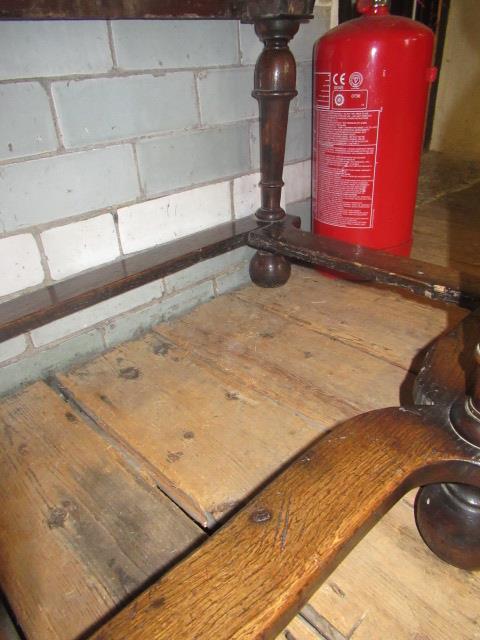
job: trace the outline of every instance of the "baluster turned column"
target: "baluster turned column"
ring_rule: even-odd
[[[281,221],[286,215],[280,204],[283,183],[282,179],[289,108],[290,101],[297,95],[296,86],[296,65],[294,57],[288,47],[288,42],[298,31],[300,23],[298,19],[281,18],[260,20],[255,23],[255,31],[264,44],[264,48],[256,64],[253,96],[259,101],[260,133],[261,206],[255,214],[258,219],[266,222]],[[273,287],[285,284],[290,276],[290,263],[286,258],[263,251],[257,251],[250,262],[250,275],[253,282],[262,287]]]
[[[468,570],[480,570],[480,489],[466,484],[448,484],[428,485],[419,491],[415,505],[417,526],[425,542],[434,553],[449,564]],[[480,344],[477,344],[475,350],[475,365],[466,394],[458,398],[450,409],[450,421],[456,432],[464,439],[473,445],[480,448]]]

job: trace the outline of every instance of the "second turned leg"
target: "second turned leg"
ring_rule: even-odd
[[[261,205],[255,214],[258,219],[267,222],[281,221],[286,215],[280,204],[288,117],[290,101],[297,95],[296,86],[296,66],[294,57],[288,47],[288,42],[298,31],[300,22],[296,19],[281,18],[260,20],[254,25],[257,34],[264,44],[264,48],[256,64],[253,96],[258,100],[260,119],[260,135]],[[286,258],[259,250],[252,259],[250,266],[250,277],[255,284],[265,287],[273,287],[285,284],[290,276],[290,264]]]

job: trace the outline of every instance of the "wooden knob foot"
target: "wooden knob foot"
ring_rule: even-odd
[[[257,251],[252,258],[250,262],[249,272],[252,280],[256,285],[266,288],[271,288],[284,285],[289,279],[291,271],[291,266],[289,261],[283,256],[277,255],[263,251]]]
[[[469,485],[455,484],[434,484],[426,486],[419,490],[415,503],[415,514],[417,527],[423,539],[429,548],[441,559],[450,564],[459,568],[471,571],[480,569],[480,490]]]

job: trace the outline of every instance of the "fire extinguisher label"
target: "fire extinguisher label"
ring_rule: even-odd
[[[316,173],[314,177],[315,217],[321,223],[347,228],[369,228],[373,227],[374,209],[373,205],[376,161],[380,118],[380,110],[367,110],[368,94],[367,90],[337,90],[336,86],[331,85],[331,73],[316,73],[315,107],[317,112],[315,131]]]

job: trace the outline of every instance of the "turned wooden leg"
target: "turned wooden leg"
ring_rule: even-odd
[[[462,569],[473,570],[480,570],[480,490],[469,485],[457,484],[438,484],[426,486],[418,492],[415,504],[415,511],[417,526],[425,542],[434,553],[443,560]],[[480,456],[480,345],[476,345],[475,353],[476,366],[473,373],[471,386],[467,394],[460,396],[452,405],[450,412],[450,422],[459,436],[473,445],[479,447]]]
[[[296,86],[296,67],[295,60],[288,47],[288,42],[298,31],[300,22],[296,19],[281,18],[283,19],[266,19],[256,22],[255,31],[264,44],[264,48],[256,64],[253,96],[258,100],[260,119],[260,137],[261,205],[256,213],[257,219],[268,222],[281,221],[285,216],[285,212],[280,205],[288,117],[289,103],[297,95]],[[265,287],[273,287],[285,284],[290,274],[290,264],[286,258],[265,252],[259,251],[253,256],[250,267],[250,276],[255,284]]]

